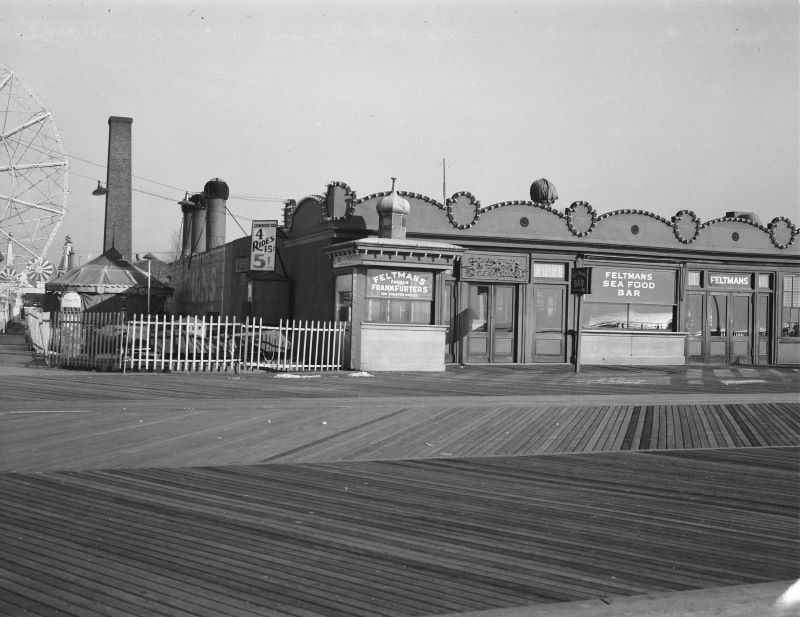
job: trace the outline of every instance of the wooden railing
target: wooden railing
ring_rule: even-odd
[[[84,312],[75,312],[53,313],[47,330],[45,322],[41,324],[38,344],[43,348],[49,366],[88,368],[103,370],[120,369],[120,351],[123,347],[125,332],[124,316],[120,313]]]
[[[30,307],[26,310],[25,317],[29,344],[34,353],[46,359],[49,355],[51,336],[51,323],[49,313],[45,313],[40,309],[36,307]]]

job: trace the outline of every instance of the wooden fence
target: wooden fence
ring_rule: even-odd
[[[343,369],[347,322],[281,320],[278,326],[264,325],[261,319],[240,321],[226,317],[182,317],[151,315],[135,315],[127,321],[118,313],[55,313],[52,319],[49,341],[44,343],[50,365],[103,369],[175,371],[230,371],[268,369],[277,371],[338,370]]]
[[[125,327],[124,316],[120,313],[82,312],[66,312],[52,313],[48,331],[45,323],[40,324],[39,346],[43,348],[45,357],[49,366],[88,368],[103,370],[120,369],[120,350],[123,346]]]

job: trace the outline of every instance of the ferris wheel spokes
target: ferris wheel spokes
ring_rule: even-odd
[[[8,246],[13,246],[20,259],[19,264],[28,263],[26,270],[35,271],[39,279],[50,275],[50,268],[42,267],[47,250],[54,239],[65,214],[68,190],[68,161],[50,112],[28,86],[24,84],[17,74],[0,64],[0,241]],[[7,252],[6,246],[0,246],[0,254]]]

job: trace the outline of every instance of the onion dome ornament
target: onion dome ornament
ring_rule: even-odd
[[[388,238],[401,239],[406,237],[406,233],[407,217],[410,211],[410,204],[408,200],[398,195],[395,189],[396,178],[393,176],[391,192],[379,200],[376,207],[379,218],[379,237],[384,238]]]

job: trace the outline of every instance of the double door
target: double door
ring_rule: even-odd
[[[517,294],[515,285],[489,284],[468,284],[468,307],[466,344],[467,348],[466,358],[468,362],[483,363],[513,363],[516,359],[516,346]]]
[[[771,295],[762,293],[711,292],[695,292],[687,294],[687,314],[686,329],[688,333],[687,348],[687,359],[688,363],[717,364],[768,364],[770,359]]]

